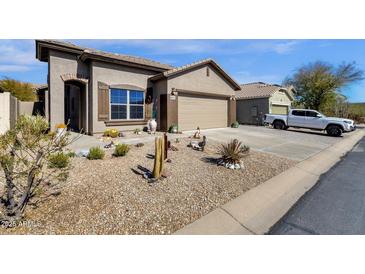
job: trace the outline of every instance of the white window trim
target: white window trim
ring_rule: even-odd
[[[114,121],[137,121],[144,120],[145,118],[145,104],[144,102],[145,98],[145,94],[143,94],[143,104],[130,104],[130,91],[132,90],[120,89],[118,90],[126,90],[127,92],[127,104],[113,103],[112,105],[111,100],[111,90],[113,89],[109,89],[109,120]],[[126,106],[127,112],[127,118],[125,119],[112,119],[112,115],[111,106],[114,105],[121,105]],[[136,118],[130,119],[130,106],[142,106],[143,108],[143,117],[138,119],[139,118]],[[143,92],[142,90],[141,92]]]

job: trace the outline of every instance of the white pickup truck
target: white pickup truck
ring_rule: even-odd
[[[327,117],[319,112],[315,110],[305,109],[291,109],[288,115],[274,115],[266,114],[264,117],[264,123],[272,125],[276,129],[282,129],[284,130],[290,127],[299,128],[305,128],[315,130],[326,131],[328,135],[337,137],[342,135],[342,133],[347,132],[353,131],[355,128],[354,121],[349,119],[338,118],[332,117]]]

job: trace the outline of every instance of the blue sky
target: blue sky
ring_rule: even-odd
[[[305,64],[319,60],[337,65],[343,62],[356,62],[359,68],[365,71],[365,40],[68,40],[79,45],[112,52],[139,56],[148,58],[175,66],[179,66],[209,57],[215,59],[237,82],[242,83],[260,81],[279,84],[297,68]],[[8,76],[19,80],[37,83],[46,83],[47,71],[47,64],[35,59],[35,40],[0,40],[0,77]],[[351,102],[365,102],[365,80],[342,90]]]

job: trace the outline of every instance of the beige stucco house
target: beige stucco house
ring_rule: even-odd
[[[261,125],[264,114],[287,114],[294,99],[294,87],[288,87],[260,82],[255,82],[241,85],[241,89],[235,93],[237,102],[236,105],[237,111],[236,113],[237,121],[242,124],[252,124]]]
[[[116,54],[80,47],[70,43],[50,40],[36,40],[36,57],[41,61],[48,63],[48,89],[45,96],[45,115],[49,120],[52,129],[59,123],[69,123],[70,128],[77,131],[82,130],[88,134],[96,134],[101,133],[108,127],[116,128],[120,130],[132,130],[138,127],[144,127],[150,118],[156,118],[159,130],[166,130],[173,124],[177,124],[180,130],[192,130],[198,128],[213,128],[226,127],[236,120],[236,103],[235,96],[240,87],[213,59],[204,60],[181,67],[173,67],[169,65],[138,57]]]

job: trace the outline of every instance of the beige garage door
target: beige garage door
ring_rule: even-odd
[[[278,105],[272,105],[271,112],[271,114],[286,115],[288,114],[288,106]]]
[[[202,129],[227,127],[228,103],[227,99],[214,98],[194,96],[180,95],[178,97],[178,120],[179,130],[195,130],[198,126]]]

